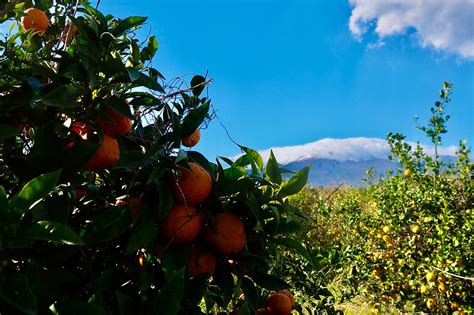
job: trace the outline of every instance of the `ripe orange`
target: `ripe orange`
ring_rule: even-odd
[[[180,202],[186,203],[188,205],[195,205],[203,202],[209,195],[212,189],[212,179],[209,173],[197,163],[190,162],[189,164],[190,170],[183,167],[179,167],[181,173],[179,179],[173,178],[171,182],[171,185],[174,192],[175,199]]]
[[[36,8],[28,8],[25,12],[26,15],[21,18],[22,25],[25,30],[29,30],[32,29],[37,32],[44,32],[48,27],[49,20],[45,12]]]
[[[103,119],[99,118],[96,121],[98,125],[102,128],[105,134],[115,137],[119,135],[124,136],[130,132],[132,125],[132,121],[126,116],[112,109],[108,109],[103,112],[107,117]]]
[[[244,246],[246,239],[246,235],[244,226],[241,220],[233,214],[227,213],[220,213],[214,216],[214,229],[210,224],[206,227],[203,234],[206,241],[215,251],[224,256],[241,251]]]
[[[174,244],[191,243],[198,235],[201,229],[202,217],[196,208],[192,206],[187,206],[179,204],[174,204],[163,221],[162,226],[162,235],[168,240],[172,240]]]
[[[203,274],[213,274],[216,266],[216,259],[214,255],[210,252],[202,248],[197,248],[199,247],[194,246],[191,251],[191,255],[188,262],[189,271],[189,275],[194,277],[195,276]]]
[[[86,165],[85,170],[93,170],[106,169],[112,167],[119,159],[120,155],[120,151],[119,146],[117,140],[105,134],[101,145],[91,159]]]
[[[182,145],[188,147],[192,147],[196,145],[199,142],[200,138],[200,133],[199,129],[196,129],[190,136],[182,139]]]
[[[269,315],[286,315],[291,314],[292,308],[292,302],[288,296],[283,293],[277,292],[279,293],[270,294],[267,300],[266,305],[266,314]]]
[[[115,205],[118,206],[123,206],[128,205],[130,208],[133,218],[137,218],[139,216],[141,208],[143,203],[142,203],[141,199],[135,196],[121,196],[116,199],[116,201]]]
[[[281,293],[285,295],[290,299],[292,307],[293,310],[295,306],[295,299],[292,293],[291,294],[288,290],[284,289],[285,290],[280,290],[279,293]]]

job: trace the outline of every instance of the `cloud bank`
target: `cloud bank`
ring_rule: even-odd
[[[270,150],[272,150],[278,162],[284,165],[289,163],[311,159],[328,159],[340,161],[363,161],[373,159],[386,159],[390,154],[390,148],[386,140],[377,138],[368,138],[361,137],[357,138],[353,138],[339,139],[327,138],[307,144],[281,147],[275,147],[265,150],[259,152],[266,163],[270,154]],[[454,156],[457,149],[456,145],[447,147],[439,147],[438,151],[440,155]],[[430,155],[434,155],[434,150],[433,146],[426,145],[422,145],[425,152]],[[414,148],[417,143],[408,142]]]
[[[474,0],[386,0],[382,1],[372,0],[349,0],[352,7],[352,14],[349,21],[349,28],[353,35],[358,38],[367,33],[372,25],[376,34],[381,38],[394,35],[403,34],[410,29],[414,29],[423,47],[434,47],[435,49],[457,54],[468,59],[474,59]]]

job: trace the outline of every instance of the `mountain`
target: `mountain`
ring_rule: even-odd
[[[339,139],[327,138],[301,145],[279,147],[275,147],[258,152],[262,155],[264,161],[268,160],[271,150],[282,167],[294,171],[298,170],[307,165],[312,165],[309,175],[308,181],[310,185],[319,186],[338,185],[344,183],[357,186],[362,185],[362,179],[366,176],[366,171],[372,168],[377,176],[384,174],[387,170],[396,168],[397,164],[387,159],[390,154],[390,148],[386,140],[377,138],[351,138]],[[453,146],[441,147],[437,150],[444,160],[453,161],[457,147]],[[433,146],[421,144],[425,152],[430,155],[434,155],[434,150]],[[412,147],[416,147],[416,143],[409,142]]]

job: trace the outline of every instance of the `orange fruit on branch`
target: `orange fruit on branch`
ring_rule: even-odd
[[[163,221],[161,228],[162,235],[168,240],[173,242],[175,244],[191,243],[198,235],[201,229],[202,220],[202,216],[195,207],[189,205],[187,206],[179,204],[174,204]]]
[[[48,25],[49,21],[47,16],[44,11],[41,10],[36,8],[28,8],[25,12],[26,15],[22,17],[21,21],[22,25],[25,30],[29,30],[32,29],[37,32],[45,32],[48,27]]]
[[[197,163],[190,162],[189,165],[190,169],[183,167],[179,167],[180,175],[178,179],[173,177],[171,181],[171,185],[174,192],[175,199],[188,205],[195,205],[203,202],[208,197],[212,190],[212,179],[209,173]]]
[[[188,147],[193,147],[199,142],[200,138],[200,133],[199,129],[196,129],[191,135],[187,137],[182,139],[182,145]]]
[[[290,300],[291,301],[292,309],[296,308],[295,307],[295,299],[292,293],[285,289],[284,290],[280,290],[279,293],[286,295]]]
[[[189,275],[194,277],[203,274],[213,274],[216,266],[216,259],[214,255],[210,251],[194,246],[191,251],[191,255],[188,262]]]
[[[266,305],[266,314],[269,315],[286,315],[291,314],[291,312],[293,308],[291,299],[285,294],[280,292],[276,293],[270,294],[267,300]]]
[[[127,135],[130,131],[132,127],[132,122],[130,118],[112,109],[108,109],[103,112],[106,117],[102,118],[98,118],[96,121],[98,125],[102,128],[104,133],[110,136],[116,137],[117,136],[123,136]]]
[[[107,169],[111,167],[119,160],[120,156],[120,149],[117,140],[105,134],[103,140],[100,146],[93,156],[86,165],[85,169],[90,171],[94,170]]]
[[[218,253],[225,256],[233,253],[237,253],[241,251],[245,244],[246,238],[246,234],[244,226],[241,220],[235,215],[228,213],[220,213],[214,216],[214,226],[208,225],[204,231],[204,238],[209,245]]]

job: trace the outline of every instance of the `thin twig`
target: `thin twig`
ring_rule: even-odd
[[[441,269],[434,266],[429,266],[432,268],[449,275],[453,277],[454,277],[462,279],[474,281],[474,277],[466,277],[457,275]]]
[[[168,94],[162,97],[163,99],[171,98],[175,97],[182,93],[189,92],[196,88],[201,86],[205,86],[211,83],[212,83],[213,79],[212,78],[205,81],[194,86],[190,87],[186,89],[179,90],[175,92]]]

